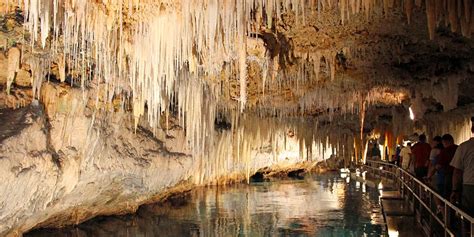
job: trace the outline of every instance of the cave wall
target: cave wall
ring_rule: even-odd
[[[91,109],[90,105],[95,103],[93,90],[85,92],[77,88],[45,82],[42,91],[43,105],[36,101],[25,107],[15,110],[2,110],[1,119],[9,123],[1,126],[2,139],[0,145],[0,171],[2,181],[0,185],[0,235],[15,236],[35,227],[56,227],[78,223],[99,215],[108,215],[134,212],[139,205],[157,200],[172,192],[178,192],[197,185],[218,184],[245,180],[258,169],[271,166],[280,168],[294,165],[302,161],[299,157],[297,140],[288,143],[287,150],[294,151],[276,157],[269,147],[270,140],[259,140],[258,150],[248,142],[241,149],[242,154],[234,158],[232,150],[232,132],[222,131],[216,140],[219,144],[215,150],[208,153],[211,157],[193,157],[182,143],[183,132],[176,126],[163,137],[148,130],[146,123],[142,123],[135,129],[133,114],[120,111],[110,114]]]

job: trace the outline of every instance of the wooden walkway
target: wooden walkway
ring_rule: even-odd
[[[366,177],[366,179],[362,179],[362,177],[356,177],[354,173],[351,177],[354,178],[359,179],[368,185],[374,187],[378,187],[381,194],[380,199],[383,213],[389,237],[424,237],[425,235],[423,230],[419,225],[416,219],[413,205],[410,205],[409,202],[403,199],[400,193],[394,185],[388,180],[378,177]]]
[[[387,229],[390,237],[392,236],[407,237],[412,237],[425,236],[422,228],[421,228],[416,220],[414,212],[414,207],[407,202],[407,201],[403,199],[398,191],[382,191],[381,200],[382,208],[387,226]]]

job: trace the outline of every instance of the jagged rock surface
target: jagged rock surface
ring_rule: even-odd
[[[183,154],[168,152],[161,144],[142,132],[134,133],[133,129],[122,126],[108,126],[126,122],[126,116],[116,116],[115,121],[109,120],[107,124],[93,123],[93,118],[84,116],[83,111],[70,111],[70,104],[64,105],[54,104],[58,107],[66,106],[51,118],[39,105],[32,105],[16,111],[2,111],[2,121],[9,121],[2,132],[11,130],[11,134],[3,134],[0,146],[0,162],[2,181],[0,185],[0,235],[17,235],[36,226],[58,226],[77,223],[94,216],[132,212],[139,205],[150,200],[166,190],[188,179],[190,175],[191,157]]]
[[[179,137],[184,135],[178,131],[170,131],[174,136],[161,141],[145,127],[139,126],[135,133],[133,117],[130,113],[119,112],[106,115],[89,108],[91,101],[78,89],[47,83],[42,90],[44,105],[36,103],[16,110],[8,109],[1,110],[0,118],[8,123],[0,124],[0,170],[2,181],[0,185],[0,235],[18,235],[35,227],[56,227],[79,223],[98,215],[109,215],[133,212],[139,205],[150,202],[164,195],[170,190],[182,186],[190,187],[199,184],[196,179],[204,183],[232,180],[244,180],[247,172],[252,172],[271,164],[290,165],[302,161],[296,157],[283,157],[281,161],[274,160],[267,150],[255,155],[255,161],[244,161],[226,166],[225,170],[219,170],[215,164],[209,163],[204,167],[184,149]],[[203,176],[197,177],[201,171]]]

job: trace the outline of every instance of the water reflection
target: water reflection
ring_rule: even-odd
[[[378,191],[369,187],[362,187],[352,180],[347,183],[346,178],[342,178],[338,175],[321,175],[313,177],[308,177],[303,180],[289,180],[210,188],[196,190],[191,193],[188,199],[175,201],[163,204],[148,205],[140,208],[136,215],[97,218],[73,228],[57,230],[44,230],[32,232],[26,236],[209,236],[380,236],[384,234],[385,230],[378,200]]]

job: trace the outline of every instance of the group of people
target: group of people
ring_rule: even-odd
[[[454,203],[458,203],[469,215],[474,216],[474,137],[458,146],[455,144],[453,136],[449,134],[433,137],[428,144],[426,136],[423,134],[418,137],[418,142],[413,145],[409,143],[404,147],[399,150],[397,157],[401,167],[413,173],[419,180],[423,180],[446,199]],[[471,130],[474,134],[474,116],[470,119],[472,123]]]

